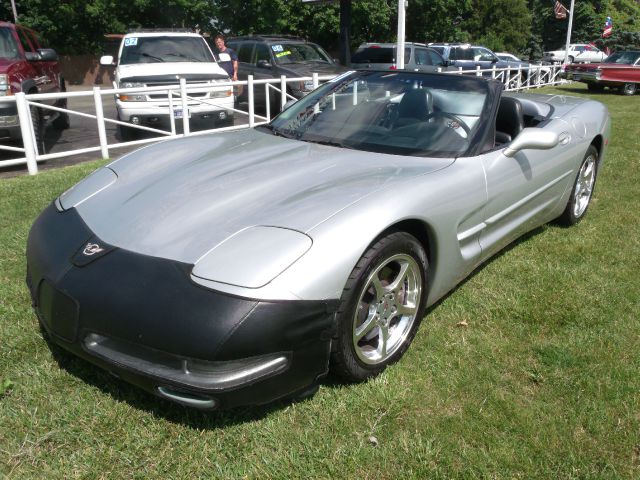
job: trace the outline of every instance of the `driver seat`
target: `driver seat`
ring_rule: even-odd
[[[524,128],[524,117],[522,105],[516,98],[504,96],[501,97],[496,120],[496,135],[495,139],[497,144],[503,144],[511,142]]]
[[[394,128],[412,124],[426,119],[433,111],[433,97],[430,91],[426,89],[420,88],[418,89],[412,89],[405,92],[396,110],[397,117],[393,124]]]

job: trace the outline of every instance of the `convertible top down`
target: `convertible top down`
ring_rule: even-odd
[[[606,107],[595,101],[556,95],[503,94],[500,83],[459,75],[369,71],[344,73],[300,100],[268,124],[249,130],[197,136],[157,143],[127,155],[98,170],[56,199],[33,224],[27,244],[28,280],[36,313],[51,339],[72,352],[157,395],[188,406],[211,409],[260,404],[311,390],[330,369],[346,381],[362,381],[375,375],[400,358],[409,345],[427,308],[448,292],[482,262],[522,234],[552,219],[571,226],[585,215],[609,141],[610,121]]]

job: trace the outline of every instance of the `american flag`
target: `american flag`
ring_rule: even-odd
[[[604,38],[611,36],[613,28],[612,21],[611,17],[607,16],[606,19],[604,29],[602,35],[603,39]]]
[[[554,8],[555,18],[558,19],[566,19],[568,10],[561,2],[556,0]]]

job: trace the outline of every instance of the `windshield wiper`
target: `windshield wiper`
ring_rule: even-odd
[[[352,148],[348,146],[341,142],[332,141],[328,140],[313,140],[301,138],[302,141],[304,141],[321,145],[332,146],[343,148]]]
[[[287,133],[276,128],[272,125],[270,124],[266,124],[264,125],[260,125],[255,128],[258,129],[264,129],[270,131],[273,135],[277,136],[281,136],[285,138],[291,139],[294,138],[294,135]]]
[[[141,56],[151,58],[160,62],[164,62],[165,61],[161,58],[147,53],[142,53]]]
[[[185,58],[191,61],[199,62],[201,60],[191,56],[186,55],[179,53],[168,53],[163,55],[172,56],[176,56],[181,58]]]

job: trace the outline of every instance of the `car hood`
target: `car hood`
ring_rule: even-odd
[[[160,76],[164,77],[169,76],[181,76],[179,77],[194,75],[206,75],[210,74],[214,78],[221,76],[228,78],[227,74],[216,62],[161,62],[159,63],[150,63],[123,65],[118,66],[116,75],[118,80],[134,77],[135,78]]]
[[[110,244],[148,255],[168,258],[192,264],[205,253],[235,233],[252,226],[275,226],[308,233],[315,227],[340,211],[382,188],[396,186],[405,179],[435,171],[450,165],[455,160],[408,157],[356,151],[286,139],[256,130],[197,136],[159,143],[125,156],[108,166],[115,174],[113,183],[97,193],[88,191],[89,198],[76,205],[77,210],[92,231],[102,240]],[[74,205],[63,194],[62,204],[66,209]],[[82,190],[82,183],[73,188]]]
[[[348,69],[342,66],[336,64],[320,63],[293,63],[279,66],[282,74],[296,76],[310,76],[314,73],[321,75],[339,74],[348,71]]]
[[[598,70],[602,66],[612,66],[615,64],[573,64],[566,67],[566,71],[579,72],[592,72]]]

